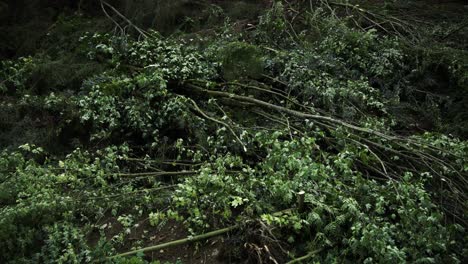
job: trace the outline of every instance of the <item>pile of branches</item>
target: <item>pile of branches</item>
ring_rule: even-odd
[[[271,10],[244,30],[228,26],[218,29],[220,37],[206,38],[193,34],[171,39],[140,27],[109,1],[98,1],[105,17],[115,25],[114,34],[87,34],[80,39],[77,51],[94,61],[97,74],[86,72],[82,85],[67,94],[61,86],[70,86],[64,76],[51,85],[57,89],[46,96],[31,96],[25,80],[33,78],[27,64],[36,69],[37,57],[32,57],[21,63],[7,63],[0,73],[9,77],[7,84],[26,105],[36,104],[61,116],[60,125],[66,127],[74,123],[89,134],[89,140],[63,160],[45,157],[39,162],[29,161],[28,156],[3,154],[2,163],[11,164],[10,156],[17,157],[19,165],[30,162],[31,166],[13,165],[0,176],[20,190],[9,197],[7,214],[9,228],[15,226],[16,212],[22,206],[27,207],[24,219],[36,208],[27,206],[42,196],[43,186],[49,186],[50,200],[65,198],[73,213],[65,214],[57,208],[57,219],[68,214],[69,227],[81,234],[79,252],[89,247],[82,226],[88,224],[101,230],[101,238],[108,241],[108,226],[98,224],[108,210],[124,224],[120,238],[130,251],[119,253],[123,248],[116,247],[98,256],[112,261],[135,255],[236,233],[233,246],[246,249],[248,259],[259,262],[296,263],[315,257],[330,260],[374,258],[380,261],[397,256],[400,260],[415,259],[433,261],[459,257],[462,247],[451,242],[466,239],[457,232],[467,226],[468,144],[447,135],[396,130],[396,117],[386,107],[400,104],[398,88],[408,84],[395,79],[406,74],[400,40],[407,44],[420,38],[411,24],[393,16],[368,10],[348,3],[325,1],[275,1]],[[150,246],[148,240],[126,241],[138,219],[145,223],[148,219],[152,227],[162,227],[169,221],[179,221],[188,226],[191,236]],[[39,186],[21,201],[22,186]],[[405,242],[409,237],[421,238],[431,244]],[[139,36],[137,41],[126,35],[129,28]],[[428,232],[421,226],[411,226],[418,221],[428,224]],[[45,249],[61,252],[62,248],[53,244]],[[28,145],[23,145],[24,150],[42,152]],[[34,232],[53,232],[43,230],[44,221]],[[56,227],[57,237],[68,232]],[[26,179],[17,185],[15,174]],[[307,26],[316,27],[316,32],[308,30]],[[32,225],[20,223],[27,230]],[[17,235],[10,229],[8,237]],[[29,172],[34,169],[38,176]]]
[[[402,136],[390,131],[381,131],[364,127],[345,121],[319,110],[296,103],[289,106],[283,106],[278,102],[292,99],[277,87],[273,85],[268,87],[262,87],[239,83],[219,83],[215,84],[200,80],[194,80],[179,84],[178,88],[184,90],[186,95],[195,92],[208,99],[216,98],[228,104],[220,107],[227,108],[224,112],[239,111],[255,114],[260,118],[266,118],[280,125],[299,132],[297,136],[303,135],[306,131],[305,125],[306,121],[311,121],[330,135],[329,147],[339,150],[342,143],[332,136],[337,132],[345,136],[346,144],[352,144],[366,149],[375,157],[375,161],[371,163],[362,162],[355,164],[356,168],[369,177],[384,181],[390,181],[399,180],[405,172],[411,172],[417,175],[428,173],[434,176],[430,187],[434,193],[440,195],[437,199],[448,214],[453,217],[455,221],[467,224],[464,214],[468,208],[466,203],[468,188],[468,175],[459,162],[465,158],[458,154],[434,145],[429,142],[413,137]],[[238,140],[235,129],[246,126],[240,120],[236,123],[229,124],[203,110],[195,101],[191,100],[193,109],[206,119],[226,127]],[[257,97],[249,94],[241,95],[223,90],[233,86],[243,87],[257,91]],[[221,89],[215,90],[206,89],[203,87],[221,87]],[[268,101],[260,100],[258,96],[271,99]],[[239,139],[239,145],[243,143]],[[448,175],[446,171],[452,171]]]

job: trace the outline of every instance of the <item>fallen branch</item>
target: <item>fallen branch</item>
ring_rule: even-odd
[[[435,177],[434,180],[439,180],[444,182],[444,186],[455,196],[447,197],[451,202],[459,204],[464,208],[468,208],[461,201],[467,198],[466,194],[468,183],[465,173],[461,170],[457,170],[457,155],[449,150],[444,150],[444,156],[439,155],[440,149],[423,141],[410,138],[406,138],[393,134],[389,131],[382,132],[365,127],[361,127],[327,115],[308,113],[299,111],[257,99],[251,96],[245,96],[227,92],[206,89],[190,82],[184,82],[179,87],[190,90],[192,92],[198,92],[212,97],[229,99],[241,103],[249,103],[260,108],[277,111],[304,120],[309,120],[322,127],[327,129],[330,133],[346,133],[346,136],[358,143],[359,146],[367,149],[381,165],[382,169],[377,169],[384,179],[397,179],[405,173],[410,172],[417,174],[424,172],[429,172]],[[409,166],[399,167],[400,163],[392,160],[394,156],[404,158],[404,162]],[[457,177],[452,177],[444,173],[449,168]],[[362,164],[368,169],[376,171],[376,168],[368,164]],[[342,128],[351,130],[339,132]],[[383,160],[377,153],[383,154]],[[458,212],[452,212],[453,216]]]
[[[109,257],[106,259],[112,259],[120,257],[124,257],[141,253],[149,252],[158,250],[170,247],[181,245],[206,239],[213,237],[219,236],[225,234],[238,228],[240,225],[234,225],[229,227],[213,231],[203,234],[195,236],[190,236],[186,238],[165,243],[157,245],[130,251]],[[283,210],[273,213],[273,215],[280,215],[291,212],[293,210],[291,208]]]
[[[131,161],[132,161],[144,163],[152,163],[165,165],[180,166],[200,166],[203,164],[201,163],[190,163],[193,161],[187,161],[167,160],[150,160],[142,158],[125,158],[122,160]]]
[[[152,172],[132,173],[119,173],[116,175],[123,177],[149,177],[168,176],[176,176],[193,175],[198,173],[198,171],[178,171],[170,172],[166,171],[162,171],[160,172]]]
[[[140,253],[142,253],[159,250],[169,247],[172,247],[185,244],[192,242],[198,241],[217,236],[222,235],[231,231],[237,228],[239,226],[235,225],[233,226],[217,230],[203,234],[195,236],[190,236],[186,238],[165,243],[157,245],[139,249],[119,254],[114,256],[108,257],[108,259],[111,259],[133,255]]]
[[[301,112],[280,106],[269,103],[261,100],[256,99],[252,97],[243,96],[225,92],[204,89],[198,86],[191,84],[186,84],[188,87],[213,96],[228,98],[252,103],[261,106],[281,112],[287,113],[294,116],[305,119],[317,120],[324,121],[340,125],[357,131],[374,135],[383,138],[387,140],[398,140],[399,138],[392,136],[387,135],[382,133],[368,128],[364,128],[347,123],[338,119],[326,116],[310,114]]]
[[[321,249],[313,251],[312,251],[306,255],[292,260],[286,263],[286,264],[290,264],[299,263],[310,258],[319,253],[323,250]]]

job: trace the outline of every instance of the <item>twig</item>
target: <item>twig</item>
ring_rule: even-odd
[[[100,1],[101,8],[106,16],[121,30],[121,34],[123,35],[125,31],[118,22],[113,19],[108,13],[105,8],[104,5],[103,1]]]
[[[125,177],[149,177],[168,176],[178,176],[189,175],[193,175],[198,173],[198,171],[177,171],[171,172],[164,171],[160,172],[152,172],[132,173],[121,173],[117,174],[118,176]]]
[[[105,1],[103,1],[101,0],[101,4],[103,4],[110,8],[113,11],[120,17],[123,19],[139,33],[144,37],[147,38],[148,36],[144,31],[135,25],[127,18],[111,5]]]
[[[232,128],[227,124],[225,122],[221,121],[209,116],[200,109],[196,102],[189,98],[190,102],[191,101],[194,106],[196,111],[198,111],[201,115],[207,119],[220,124],[230,130],[230,131],[243,148],[244,152],[247,152],[247,149],[245,145],[236,134]]]
[[[290,264],[299,263],[310,258],[319,253],[323,250],[321,249],[317,249],[319,250],[312,251],[310,252],[306,255],[292,260],[286,263],[286,264]]]
[[[441,40],[445,40],[451,36],[464,28],[468,26],[468,21],[467,21],[464,23],[459,27],[451,31],[444,36]]]

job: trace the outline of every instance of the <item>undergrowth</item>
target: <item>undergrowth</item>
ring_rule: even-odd
[[[158,231],[180,224],[189,237],[232,226],[237,228],[220,259],[260,263],[285,263],[302,259],[310,263],[462,263],[466,254],[466,178],[468,170],[468,144],[465,139],[466,124],[458,121],[466,113],[450,114],[459,101],[466,100],[466,51],[438,43],[433,49],[411,44],[412,35],[396,27],[397,32],[377,27],[363,28],[368,21],[354,21],[342,10],[317,0],[312,6],[296,6],[278,1],[262,15],[256,25],[243,30],[229,20],[212,35],[193,34],[165,37],[155,31],[148,31],[145,37],[134,38],[129,35],[89,32],[52,50],[1,62],[0,77],[1,112],[0,129],[2,135],[14,135],[14,124],[33,124],[47,131],[49,141],[39,135],[12,141],[0,152],[0,259],[2,263],[161,263],[149,254],[138,253],[133,257],[120,257],[119,253],[151,246]],[[72,32],[71,20],[60,18],[64,32]],[[224,10],[211,6],[217,15]],[[307,8],[306,12],[296,12],[298,7]],[[429,112],[432,123],[424,122]],[[57,49],[65,55],[56,57]],[[52,34],[50,42],[59,36]]]

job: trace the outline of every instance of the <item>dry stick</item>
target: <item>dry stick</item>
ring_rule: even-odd
[[[368,16],[367,17],[363,11],[362,13],[360,13],[362,17],[363,17],[367,20],[369,21],[374,25],[380,28],[386,33],[390,35],[390,33],[387,29],[382,26],[383,23],[388,22],[386,21],[385,21],[382,23],[379,23],[375,21]]]
[[[323,250],[321,249],[317,249],[319,250],[312,251],[306,255],[292,260],[286,263],[286,264],[290,264],[299,263],[310,258],[319,253]]]
[[[147,38],[148,36],[144,31],[135,25],[127,18],[111,5],[105,1],[102,1],[100,2],[107,6],[112,10],[120,17],[123,19],[138,32],[144,37]]]
[[[154,251],[170,247],[186,244],[186,243],[198,241],[217,236],[222,235],[231,231],[237,228],[239,226],[236,225],[229,227],[210,232],[200,235],[189,237],[182,239],[169,242],[153,246],[148,247],[127,252],[110,257],[107,258],[110,259],[121,257],[124,257],[132,255],[139,253],[143,253],[147,252]]]
[[[105,8],[104,5],[103,1],[100,1],[101,8],[106,16],[120,29],[122,34],[126,33],[125,32],[125,30],[121,27],[119,23],[112,18],[108,13]]]

